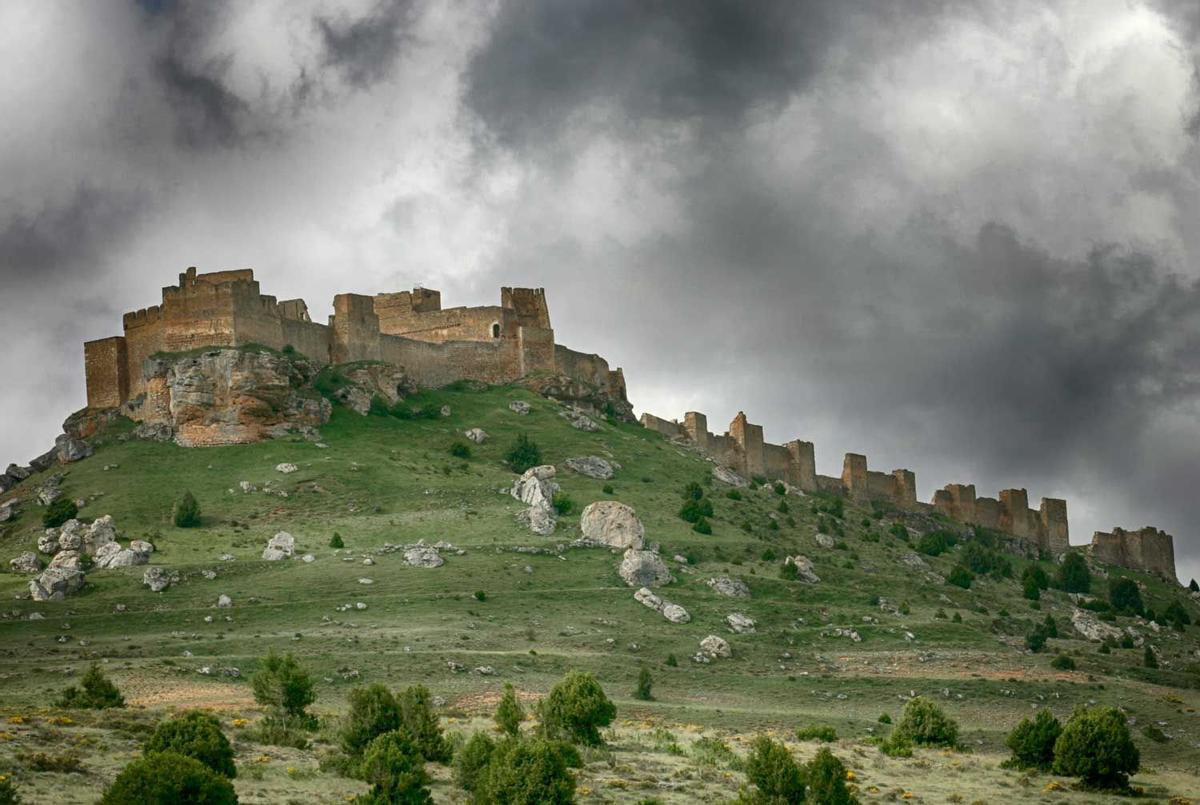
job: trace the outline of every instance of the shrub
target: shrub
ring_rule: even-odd
[[[1037,653],[1041,651],[1045,646],[1047,636],[1043,627],[1038,626],[1026,635],[1025,642],[1026,647],[1032,652]]]
[[[795,580],[799,578],[799,571],[797,565],[790,563],[786,563],[780,566],[780,577],[785,580]]]
[[[786,500],[780,500],[778,506],[776,507],[776,511],[782,514],[786,514],[790,512],[790,508],[788,505]]]
[[[705,535],[712,535],[712,527],[707,518],[701,517],[693,524],[692,529],[694,532]]]
[[[957,536],[951,532],[943,530],[939,530],[922,535],[916,544],[916,548],[919,552],[932,556],[937,556],[951,549],[957,542]]]
[[[148,754],[126,766],[104,793],[100,801],[101,805],[130,805],[134,803],[202,803],[206,805],[235,805],[238,801],[231,782],[196,759],[172,752]]]
[[[385,399],[379,395],[374,395],[370,401],[368,409],[368,414],[372,416],[377,416],[381,417],[388,416],[390,412],[389,405]]]
[[[812,725],[812,726],[801,728],[797,730],[796,735],[797,739],[802,741],[809,740],[813,740],[825,742],[833,742],[837,740],[836,730],[832,726],[826,725]]]
[[[805,784],[802,770],[784,745],[764,736],[759,736],[752,743],[750,753],[745,762],[745,771],[748,782],[756,789],[757,797],[743,797],[753,802],[774,803],[799,803],[805,800]]]
[[[42,521],[44,528],[55,528],[59,527],[69,520],[75,518],[78,513],[78,508],[72,499],[61,498],[52,502],[42,514]]]
[[[144,753],[173,752],[199,761],[215,772],[229,778],[237,777],[234,762],[234,753],[229,741],[223,733],[216,717],[203,711],[192,710],[170,719],[160,722],[143,748]]]
[[[545,803],[549,805],[563,805],[574,802],[575,781],[568,769],[568,756],[557,742],[540,739],[524,740],[511,738],[501,742],[495,747],[485,773],[477,783],[474,802],[501,805],[523,805],[527,803]]]
[[[968,569],[961,565],[956,565],[947,576],[947,583],[960,587],[964,589],[969,589],[975,577]]]
[[[567,493],[559,491],[554,493],[552,499],[552,506],[558,514],[564,516],[570,514],[574,508],[575,504],[572,498]]]
[[[846,784],[847,770],[840,760],[826,748],[822,748],[805,768],[807,785],[806,801],[823,805],[857,805],[858,800],[849,793]]]
[[[915,697],[905,705],[900,722],[896,728],[894,735],[917,745],[954,746],[958,743],[958,726],[954,720],[945,715],[935,703],[923,697]]]
[[[649,669],[643,666],[639,672],[634,693],[634,697],[639,700],[648,701],[653,700],[652,689],[653,681]]]
[[[1109,578],[1108,595],[1109,602],[1113,609],[1120,613],[1138,615],[1143,613],[1144,607],[1139,588],[1137,584],[1133,579],[1125,578]]]
[[[468,792],[473,792],[486,774],[488,765],[496,747],[495,742],[483,732],[476,732],[472,736],[455,756],[454,765],[454,780],[457,785]]]
[[[1043,622],[1043,628],[1046,633],[1047,637],[1058,639],[1059,635],[1057,624],[1052,615],[1047,614]]]
[[[1143,658],[1143,666],[1150,669],[1157,669],[1159,666],[1156,655],[1154,651],[1148,643],[1145,647]]]
[[[889,530],[889,534],[897,539],[907,542],[909,538],[909,534],[907,528],[902,523],[893,523]]]
[[[1192,592],[1200,592],[1200,585],[1195,578],[1192,578],[1187,588]]]
[[[1049,577],[1041,566],[1035,564],[1031,564],[1026,566],[1022,573],[1022,582],[1032,581],[1040,590],[1048,589],[1050,585]]]
[[[972,541],[965,544],[961,561],[968,569],[977,574],[989,574],[999,578],[1011,578],[1013,574],[1011,561],[995,551],[984,546],[981,542]]]
[[[1089,709],[1077,709],[1055,742],[1053,770],[1057,774],[1080,777],[1086,785],[1098,788],[1125,788],[1129,775],[1136,772],[1140,766],[1140,755],[1131,738],[1124,715],[1114,707],[1101,707]]]
[[[335,531],[329,542],[329,547],[335,549],[341,549],[345,547],[344,540],[338,532]]]
[[[10,777],[6,775],[0,775],[0,805],[20,805],[21,800],[15,785]]]
[[[614,494],[615,490],[612,484],[605,484],[602,488],[602,492],[605,494],[610,495]]]
[[[1051,667],[1057,670],[1076,670],[1076,663],[1070,656],[1063,654],[1055,656],[1050,663]]]
[[[450,455],[456,458],[467,460],[471,458],[472,452],[470,446],[466,443],[460,440],[453,441],[449,448]]]
[[[682,496],[684,500],[699,501],[704,497],[704,488],[698,483],[693,481],[685,485]]]
[[[511,470],[517,473],[523,473],[532,467],[540,465],[542,461],[541,451],[537,444],[531,440],[527,434],[523,432],[518,435],[504,457]]]
[[[687,522],[697,523],[701,518],[713,516],[714,510],[711,501],[707,498],[702,498],[698,499],[689,499],[684,503],[679,512],[679,517]]]
[[[743,496],[739,489],[734,488],[727,491],[725,495],[727,499],[738,501],[742,500]]]
[[[568,740],[590,746],[600,745],[602,741],[598,728],[607,726],[615,719],[616,709],[592,674],[578,671],[571,671],[555,686],[540,704],[539,709],[542,728],[547,738]]]
[[[782,481],[776,481],[773,486],[773,489],[776,494],[781,496],[786,495],[786,487]]]
[[[1084,557],[1078,553],[1067,553],[1058,569],[1058,586],[1063,590],[1070,593],[1086,593],[1090,591],[1091,585],[1091,575]]]
[[[669,653],[664,663],[669,667],[677,667],[678,663],[677,659],[673,653]]]
[[[1178,600],[1173,600],[1163,612],[1163,618],[1165,622],[1173,626],[1179,631],[1184,631],[1186,627],[1191,624],[1191,617]]]
[[[349,695],[350,708],[340,733],[340,739],[343,750],[352,757],[360,755],[368,744],[377,736],[394,731],[400,727],[400,712],[398,704],[392,693],[383,684],[374,684],[369,686],[352,689]]]
[[[1005,765],[1023,769],[1034,768],[1048,771],[1053,764],[1055,743],[1062,731],[1062,726],[1049,710],[1044,709],[1039,712],[1034,720],[1024,719],[1007,735],[1006,744],[1013,754]]]
[[[198,502],[191,492],[187,491],[175,505],[174,510],[174,523],[177,528],[188,528],[200,525],[200,508]]]
[[[879,723],[888,724],[892,724],[892,719],[889,713],[882,713],[877,719]]]
[[[125,701],[116,686],[104,676],[97,663],[93,663],[82,678],[79,687],[71,686],[65,689],[56,703],[57,707],[83,709],[103,709],[125,707]]]
[[[309,734],[316,726],[314,718],[307,715],[296,717],[290,716],[283,712],[272,710],[265,714],[250,733],[251,739],[261,744],[306,749],[309,743]]]
[[[506,683],[503,695],[494,714],[494,720],[501,731],[510,736],[518,736],[520,724],[526,716],[513,686]]]
[[[376,737],[366,746],[359,772],[362,778],[372,785],[370,792],[356,800],[364,805],[389,805],[394,802],[409,805],[432,802],[428,786],[429,780],[422,757],[407,736],[399,732],[389,732]]]
[[[262,662],[262,667],[252,676],[252,691],[257,703],[290,716],[301,718],[306,716],[306,707],[314,702],[316,698],[312,679],[291,654],[280,656],[272,650]]]
[[[438,718],[431,708],[429,690],[421,685],[409,686],[396,697],[400,718],[399,730],[408,738],[419,753],[428,761],[442,763],[447,762],[451,756],[451,747],[442,733]]]

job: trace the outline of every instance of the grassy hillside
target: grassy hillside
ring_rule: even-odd
[[[238,748],[242,802],[339,801],[365,787],[318,766],[350,688],[371,681],[399,687],[421,681],[444,700],[445,726],[455,732],[482,725],[507,681],[532,700],[572,667],[594,672],[619,707],[609,749],[589,753],[580,776],[581,800],[711,802],[734,796],[742,777],[706,736],[723,739],[737,753],[755,732],[774,731],[784,738],[801,725],[830,724],[841,739],[834,751],[854,770],[862,801],[1047,801],[1103,801],[1105,796],[1054,789],[1068,781],[1000,769],[1005,734],[1021,719],[1046,706],[1064,719],[1080,703],[1118,703],[1130,713],[1144,764],[1134,783],[1158,800],[1198,791],[1200,627],[1157,632],[1124,617],[1159,650],[1160,669],[1142,668],[1143,648],[1099,651],[1072,631],[1068,595],[1046,590],[1036,610],[1021,595],[1022,559],[1011,557],[1014,579],[977,577],[969,590],[935,581],[899,561],[915,548],[892,533],[893,516],[847,505],[841,519],[823,511],[830,501],[755,488],[733,501],[698,456],[634,425],[605,423],[597,434],[577,431],[558,415],[559,405],[514,388],[429,392],[412,405],[450,405],[450,418],[402,420],[336,411],[319,445],[301,439],[203,450],[107,437],[92,457],[66,468],[65,494],[89,500],[80,517],[112,516],[127,539],[151,539],[158,548],[151,561],[181,572],[181,582],[156,595],[141,585],[142,567],[89,572],[86,591],[61,603],[34,603],[27,598],[28,577],[0,572],[0,594],[9,602],[0,625],[0,772],[14,770],[28,801],[87,802],[136,752],[145,727],[170,709],[197,706],[216,708]],[[603,549],[566,547],[578,534],[578,511],[606,497],[633,505],[677,580],[656,592],[690,611],[692,622],[678,626],[638,603],[616,573],[619,555]],[[328,724],[307,751],[260,746],[247,737],[257,715],[247,679],[270,648],[293,652],[319,679],[316,711]],[[575,507],[551,538],[533,536],[514,519],[523,506],[506,494],[514,478],[501,458],[520,430],[537,441]],[[866,743],[913,693],[934,697],[962,726],[966,753],[919,752],[913,759],[889,759]],[[55,694],[81,674],[97,658],[134,707],[123,713],[67,713],[48,707]],[[35,547],[41,509],[27,501],[18,520],[0,527],[0,559]],[[715,507],[712,535],[697,534],[677,514],[689,481],[704,484]],[[440,569],[412,568],[384,545],[452,542]],[[590,479],[560,468],[564,458],[598,455],[621,464],[611,483]],[[315,562],[260,560],[265,541],[284,529]],[[820,585],[781,579],[782,557],[797,552],[813,559]],[[170,507],[186,489],[201,502],[201,527],[175,529]],[[1144,586],[1145,603],[1159,613],[1185,593],[1156,579],[1133,574]],[[82,772],[39,771],[32,754],[72,751],[82,758]],[[690,659],[709,633],[728,638],[734,657],[702,665]],[[1025,650],[1025,635],[1049,613],[1061,636],[1036,655]],[[705,581],[723,575],[741,578],[753,591],[749,601],[720,597]],[[474,426],[492,436],[466,460],[450,456],[449,445]],[[636,701],[631,695],[642,666],[653,673],[655,702]],[[932,571],[946,577],[965,549],[961,545],[927,561]],[[734,611],[758,621],[755,634],[731,634],[723,619]],[[434,795],[441,801],[464,801],[441,769]],[[835,548],[820,548],[814,537],[819,525],[841,531]],[[1051,669],[1056,652],[1072,656],[1077,671]],[[534,412],[520,417],[507,407],[514,398],[528,401]],[[1156,724],[1167,740],[1150,740],[1142,729]],[[836,628],[854,629],[862,642],[833,635]],[[42,477],[36,475],[16,492],[28,496]],[[347,547],[339,552],[327,546],[336,531]],[[300,468],[286,476],[273,468],[283,461]],[[232,609],[214,608],[221,594],[232,597]],[[803,758],[817,745],[793,742]]]

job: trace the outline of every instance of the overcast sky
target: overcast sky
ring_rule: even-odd
[[[61,2],[8,0],[0,15],[0,465],[45,451],[66,415],[84,405],[82,341],[120,333],[122,312],[155,303],[180,271],[254,267],[266,294],[306,298],[315,320],[325,320],[335,293],[440,287],[446,305],[496,303],[499,285],[545,286],[558,341],[623,365],[635,408],[668,417],[704,410],[717,433],[741,409],[776,443],[797,437],[815,441],[819,471],[838,475],[844,451],[866,452],[873,469],[913,468],[924,500],[947,482],[974,482],[982,496],[1012,486],[1068,499],[1073,543],[1088,542],[1093,530],[1154,524],[1174,534],[1182,580],[1200,574],[1200,4],[1186,0],[859,0],[724,2],[585,0],[528,2]]]

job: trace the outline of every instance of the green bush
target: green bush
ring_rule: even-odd
[[[236,805],[238,800],[231,782],[196,759],[172,752],[148,754],[126,766],[105,791],[99,805],[166,805],[170,803],[194,803],[198,805]]]
[[[754,789],[753,794],[743,794],[742,801],[758,803],[799,803],[805,801],[805,785],[803,771],[784,745],[764,736],[758,736],[752,743],[750,753],[745,762],[745,772],[748,782]]]
[[[45,528],[56,528],[61,526],[67,521],[76,517],[78,513],[78,508],[73,500],[64,497],[52,502],[42,514],[42,523]]]
[[[1159,666],[1156,654],[1148,643],[1145,647],[1143,658],[1143,666],[1150,669],[1157,669]]]
[[[568,768],[568,758],[560,744],[542,739],[524,739],[509,738],[496,745],[484,774],[477,780],[474,801],[478,805],[530,805],[534,803],[550,805],[564,805],[574,802],[575,780]]]
[[[1013,574],[1011,561],[1006,557],[976,541],[971,541],[964,544],[961,562],[974,573],[981,575],[987,574],[999,578],[1011,578]]]
[[[278,655],[272,650],[262,662],[262,667],[252,676],[252,689],[256,703],[293,717],[302,718],[306,716],[306,707],[314,702],[316,698],[312,679],[290,653],[283,656]]]
[[[552,506],[559,515],[564,516],[570,514],[575,507],[575,503],[571,497],[565,492],[560,491],[554,493],[552,499]]]
[[[234,753],[229,741],[223,733],[216,717],[203,711],[192,710],[170,719],[160,722],[143,748],[146,754],[154,753],[173,752],[199,761],[215,772],[229,778],[237,777],[234,762]]]
[[[1057,581],[1060,588],[1069,593],[1089,593],[1091,586],[1091,575],[1084,557],[1079,553],[1067,553],[1058,569]]]
[[[795,580],[799,578],[799,569],[794,563],[786,563],[780,566],[780,577],[785,580]]]
[[[743,496],[741,492],[737,488],[733,488],[728,490],[725,494],[726,498],[731,500],[738,501],[742,500]]]
[[[1047,614],[1043,622],[1042,626],[1048,638],[1059,638],[1059,633],[1056,622],[1051,614]]]
[[[957,536],[949,531],[939,530],[922,535],[916,545],[917,552],[932,556],[937,556],[951,549],[957,542]]]
[[[1051,661],[1050,666],[1057,670],[1076,670],[1076,663],[1070,656],[1063,654],[1055,656]]]
[[[315,719],[310,716],[290,716],[281,711],[271,710],[262,717],[247,737],[261,744],[306,749],[309,744],[309,735],[316,725]]]
[[[1034,720],[1024,719],[1007,735],[1006,744],[1013,754],[1005,765],[1017,768],[1035,768],[1048,771],[1053,764],[1055,743],[1062,731],[1062,726],[1048,709],[1044,709],[1039,712]]]
[[[390,415],[389,403],[380,395],[374,395],[370,401],[368,409],[368,414],[372,416],[377,416],[382,417]]]
[[[370,742],[377,736],[397,730],[401,724],[399,706],[393,694],[383,685],[378,683],[365,687],[354,688],[350,691],[349,698],[350,708],[340,732],[340,740],[343,750],[352,757],[359,756]]]
[[[773,486],[773,489],[776,494],[781,496],[786,495],[786,487],[784,483],[780,481],[776,481]]]
[[[889,530],[889,534],[895,538],[905,542],[909,541],[909,534],[907,528],[902,523],[896,522],[898,523],[893,523]]]
[[[603,744],[598,728],[609,726],[615,717],[616,709],[592,674],[578,671],[571,671],[555,686],[539,705],[541,725],[546,737],[553,739],[562,739],[590,746]]]
[[[604,494],[611,495],[615,493],[614,488],[612,484],[606,484],[602,487],[602,491]]]
[[[188,528],[200,525],[201,520],[199,504],[191,492],[187,491],[175,505],[173,518],[175,526],[181,528]]]
[[[686,484],[683,491],[682,496],[684,500],[697,501],[701,500],[704,496],[704,488],[698,483],[693,481]]]
[[[509,736],[515,736],[519,734],[520,724],[525,718],[525,714],[514,688],[511,684],[506,683],[503,695],[497,707],[494,717],[496,723],[501,732]]]
[[[461,788],[469,792],[473,792],[486,774],[488,766],[497,744],[484,732],[475,732],[454,758],[454,781]]]
[[[1088,709],[1077,709],[1055,742],[1053,770],[1056,774],[1079,777],[1085,785],[1097,788],[1126,788],[1129,776],[1140,768],[1140,755],[1131,738],[1124,714],[1112,706]]]
[[[409,686],[396,697],[400,718],[399,732],[403,733],[412,743],[418,752],[428,761],[442,763],[449,761],[452,751],[449,743],[442,732],[437,715],[432,710],[430,693],[423,685]]]
[[[1135,580],[1128,578],[1110,578],[1108,585],[1108,600],[1113,609],[1121,614],[1140,615],[1145,611],[1139,588]]]
[[[705,517],[709,517],[713,516],[714,510],[710,499],[706,498],[689,499],[684,503],[679,512],[679,517],[687,522],[694,523]]]
[[[518,434],[515,441],[506,453],[504,458],[513,472],[522,473],[529,469],[542,463],[542,458],[540,449],[536,443],[532,441],[526,433],[522,432]]]
[[[877,720],[880,723],[887,724],[891,725],[892,721],[890,714],[886,713],[882,713]]]
[[[1200,585],[1195,578],[1191,578],[1188,588],[1191,592],[1200,592]]]
[[[18,791],[11,777],[7,775],[0,774],[0,805],[20,805],[21,801]]]
[[[812,726],[801,728],[797,730],[796,735],[797,739],[802,741],[811,740],[826,742],[833,742],[837,740],[837,735],[834,727],[827,725],[812,725]]]
[[[958,741],[958,726],[954,720],[945,715],[935,703],[923,697],[917,697],[907,702],[904,708],[900,722],[897,726],[894,735],[917,745],[948,746],[956,746]]]
[[[329,542],[329,547],[335,549],[341,549],[345,547],[344,540],[338,532],[335,531]]]
[[[653,681],[649,669],[643,666],[639,672],[634,693],[634,698],[645,701],[653,700],[652,689]]]
[[[693,524],[692,529],[694,532],[705,535],[712,535],[712,527],[707,518],[701,517]]]
[[[82,678],[79,687],[71,686],[65,689],[55,704],[59,707],[81,709],[104,709],[125,707],[125,701],[116,686],[104,676],[97,663],[93,663]]]
[[[1177,630],[1183,632],[1186,627],[1192,623],[1191,617],[1183,605],[1177,600],[1172,600],[1163,613],[1163,618],[1164,622],[1172,626]]]
[[[1039,625],[1026,635],[1025,643],[1026,648],[1035,653],[1039,652],[1044,648],[1047,638],[1044,628]]]
[[[822,748],[805,767],[807,789],[805,801],[822,805],[857,805],[858,800],[849,793],[846,784],[846,769],[842,762],[826,748]]]
[[[467,460],[471,458],[472,452],[470,446],[466,443],[460,440],[453,441],[449,448],[450,455],[456,458]]]
[[[390,805],[397,802],[406,805],[418,805],[432,802],[429,787],[429,777],[425,770],[423,757],[408,738],[400,732],[389,732],[376,737],[366,746],[359,772],[361,778],[372,785],[370,792],[357,798],[356,802],[366,805]]]
[[[975,577],[968,569],[961,565],[956,565],[947,576],[947,583],[965,589],[969,589]]]

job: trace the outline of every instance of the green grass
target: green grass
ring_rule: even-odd
[[[1156,785],[1190,774],[1199,733],[1196,658],[1198,627],[1150,636],[1166,660],[1157,672],[1141,668],[1141,648],[1097,654],[1097,645],[1072,638],[1066,595],[1046,590],[1036,612],[1020,594],[1025,560],[1014,559],[1014,580],[978,576],[969,590],[932,583],[897,561],[914,548],[890,535],[891,519],[846,503],[841,520],[845,549],[821,550],[814,541],[818,520],[834,521],[830,500],[788,498],[793,525],[767,526],[781,499],[768,485],[729,499],[699,457],[635,425],[602,423],[599,433],[580,433],[557,415],[561,407],[518,388],[498,387],[484,391],[442,390],[406,400],[413,407],[450,405],[452,417],[426,420],[357,415],[339,407],[321,433],[326,449],[301,439],[207,449],[103,438],[95,456],[66,468],[65,492],[88,500],[81,517],[111,514],[127,538],[150,538],[159,548],[152,561],[181,571],[182,583],[158,595],[140,585],[143,568],[90,572],[87,591],[64,602],[36,604],[21,597],[28,578],[0,573],[7,617],[0,619],[0,715],[37,713],[96,658],[132,701],[151,715],[195,703],[253,717],[248,678],[269,648],[295,653],[318,681],[315,712],[333,724],[352,686],[375,681],[398,687],[421,681],[463,718],[487,717],[505,681],[527,693],[543,693],[569,668],[593,671],[617,704],[632,758],[660,724],[720,731],[736,744],[754,732],[828,723],[842,740],[834,748],[851,766],[869,737],[881,734],[880,712],[897,714],[910,691],[931,696],[962,724],[963,743],[979,756],[1002,755],[1005,733],[1036,706],[1050,706],[1061,717],[1091,701],[1123,704],[1142,724],[1166,721],[1167,743],[1138,738],[1144,765],[1157,770]],[[636,602],[615,571],[620,556],[598,549],[563,549],[558,556],[514,552],[518,546],[563,547],[578,535],[579,510],[601,498],[632,504],[678,579],[661,593],[691,612],[692,623],[676,626]],[[613,481],[597,481],[562,470],[557,480],[576,505],[550,538],[532,536],[515,521],[521,506],[505,492],[514,478],[501,459],[520,431],[540,445],[546,463],[592,453],[622,465]],[[260,749],[246,739],[239,743],[239,764],[255,763],[256,752],[274,753],[262,780],[238,775],[244,801],[273,801],[268,782],[352,793],[358,784],[315,770],[322,744],[309,751]],[[85,741],[81,751],[101,779],[109,779],[137,745],[101,720],[97,726],[52,728]],[[1024,634],[1049,613],[1057,617],[1061,636],[1048,647],[1071,654],[1079,670],[1063,674],[1022,648]],[[379,547],[420,541],[449,541],[464,551],[436,570],[409,568],[398,553],[375,555]],[[0,558],[32,549],[40,532],[40,507],[26,502],[18,519],[0,531]],[[700,535],[679,517],[680,489],[698,481],[713,502],[712,535]],[[734,796],[738,778],[700,770],[664,798],[687,802],[689,791]],[[598,758],[583,773],[580,785],[613,800],[665,795],[610,786],[611,768]],[[85,798],[95,779],[28,771],[17,775],[23,784]],[[258,558],[268,538],[284,529],[317,561],[268,563]],[[797,552],[810,556],[823,583],[814,586],[779,578],[781,558]],[[171,505],[189,489],[203,509],[200,527],[179,530],[172,525]],[[735,656],[703,666],[690,659],[707,634],[726,636]],[[753,590],[750,600],[723,599],[704,583],[716,574],[742,578]],[[1145,583],[1144,602],[1160,612],[1181,593],[1150,577],[1118,571]],[[0,744],[0,772],[37,738],[23,726]],[[912,761],[881,760],[898,786],[920,787],[924,774]],[[475,426],[491,435],[465,460],[448,455],[447,446]],[[736,610],[758,621],[756,634],[730,635],[723,618]],[[642,666],[653,672],[655,702],[631,698]],[[961,558],[962,544],[926,561],[944,577]],[[891,615],[869,602],[873,595],[908,604],[908,615]],[[496,676],[450,672],[447,661],[495,668]],[[528,401],[534,412],[520,417],[507,408],[514,398]],[[863,642],[829,636],[835,627],[853,627]],[[240,492],[240,480],[286,493]],[[678,553],[697,561],[686,573],[671,558]],[[327,544],[336,530],[347,546],[336,554]],[[673,752],[660,759],[668,771],[684,762]],[[214,609],[219,594],[232,596],[233,609]],[[938,610],[962,614],[962,623],[933,617]],[[273,470],[282,461],[300,468],[287,476]],[[1020,774],[995,771],[996,779],[1015,783]],[[218,675],[227,666],[240,669],[238,679]],[[16,490],[30,495],[37,477]]]

